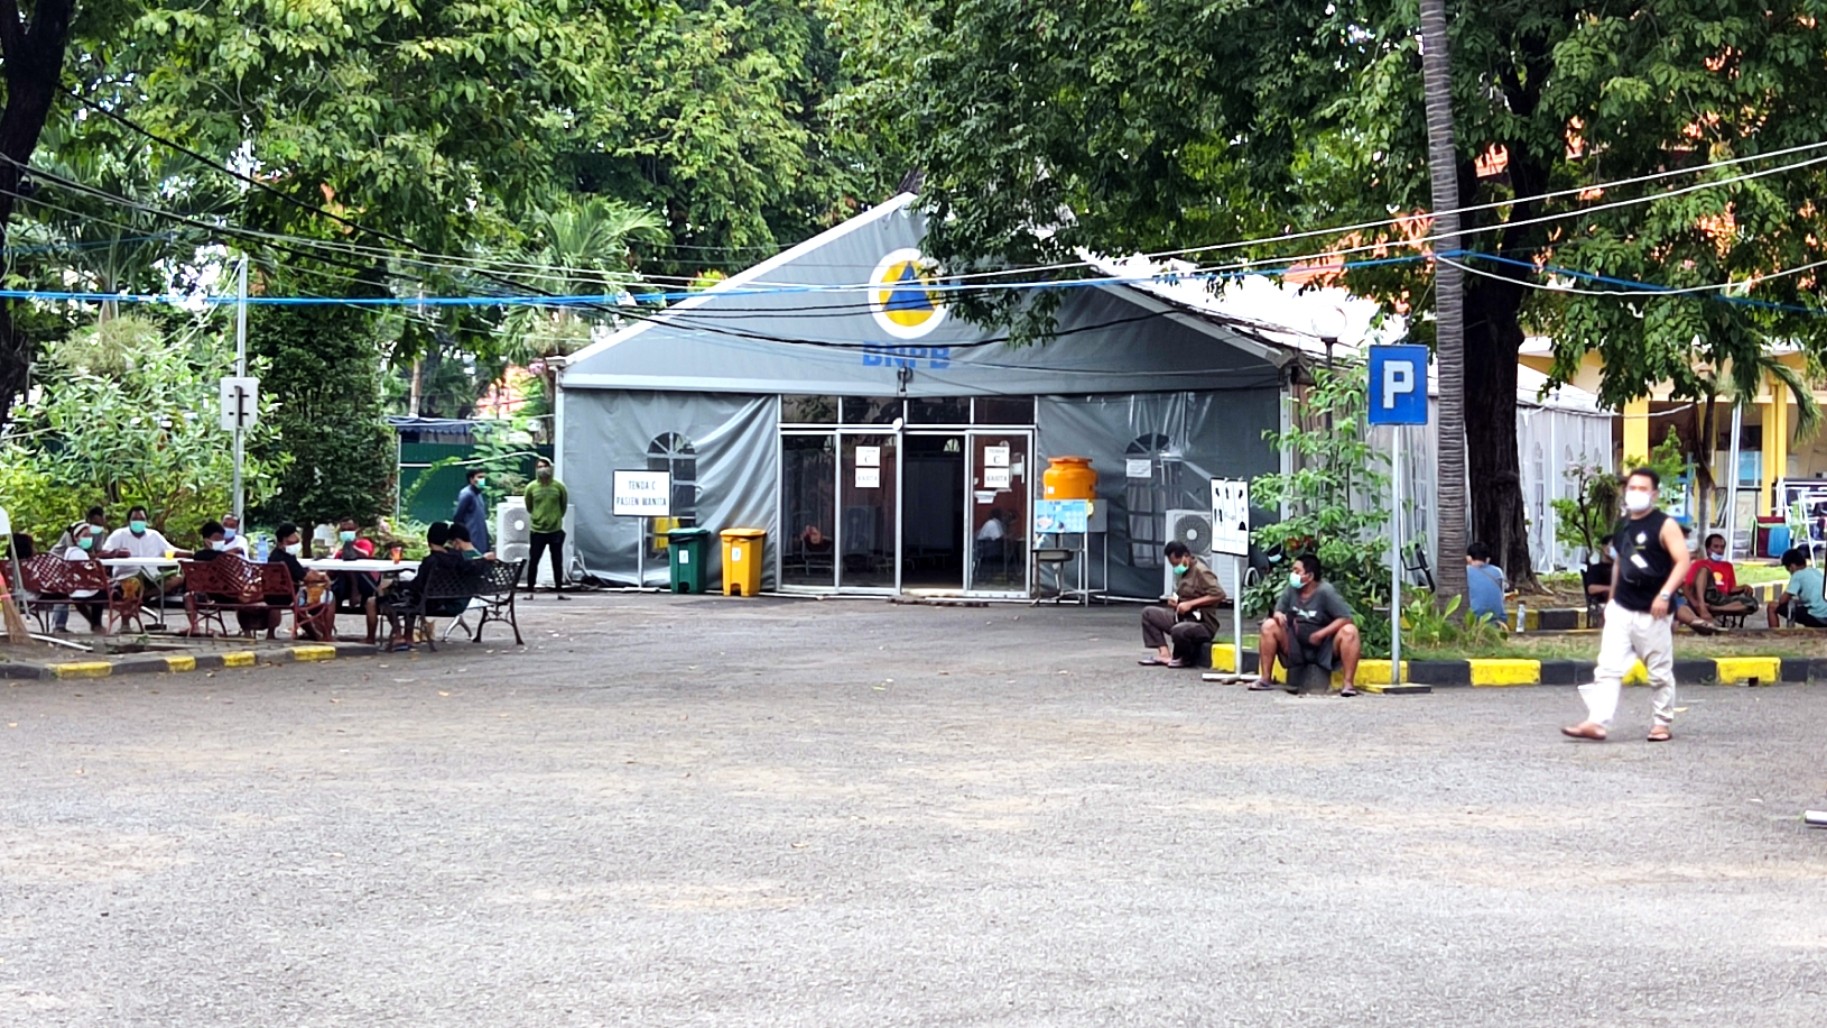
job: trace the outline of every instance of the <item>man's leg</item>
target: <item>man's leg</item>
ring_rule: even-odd
[[[1172,655],[1168,643],[1168,634],[1176,624],[1177,616],[1174,611],[1164,606],[1151,605],[1144,608],[1142,614],[1142,623],[1145,646],[1156,649],[1156,659],[1164,663],[1171,659]]]
[[[1182,662],[1183,666],[1196,666],[1205,645],[1212,641],[1213,635],[1210,629],[1201,621],[1191,621],[1178,623],[1169,631],[1172,639],[1173,659]]]
[[[1261,624],[1259,632],[1260,645],[1259,650],[1259,669],[1257,681],[1251,688],[1270,688],[1276,659],[1286,652],[1288,634],[1286,629],[1279,620],[1272,616]],[[1239,670],[1241,670],[1241,653],[1239,659]]]
[[[71,604],[65,603],[59,603],[54,608],[54,631],[60,633],[67,631],[69,613]]]
[[[1580,724],[1562,729],[1569,736],[1599,740],[1606,737],[1608,726],[1615,714],[1624,675],[1629,672],[1636,655],[1632,646],[1632,628],[1634,619],[1639,616],[1613,603],[1606,608],[1598,659],[1593,682],[1580,687],[1579,691],[1588,708],[1588,719]]]
[[[561,530],[552,534],[552,539],[550,551],[552,570],[554,581],[553,592],[562,597],[564,590],[566,575],[564,564],[564,550],[567,537],[565,531]]]
[[[541,532],[531,532],[529,538],[529,557],[527,565],[527,578],[526,591],[530,598],[536,587],[540,562],[548,545],[549,534]]]
[[[1684,587],[1684,591],[1698,618],[1707,621],[1714,621],[1714,613],[1706,602],[1706,597],[1714,582],[1714,576],[1710,567],[1701,567],[1689,585]]]
[[[1361,634],[1355,624],[1346,624],[1337,635],[1335,649],[1343,664],[1343,693],[1356,694],[1356,677],[1361,655]]]
[[[1666,619],[1657,619],[1645,615],[1633,620],[1631,636],[1632,648],[1645,664],[1648,678],[1653,690],[1652,699],[1653,724],[1650,734],[1653,741],[1667,740],[1674,715],[1677,688],[1673,670],[1672,624]]]
[[[1780,618],[1787,610],[1791,599],[1787,595],[1781,596],[1767,608],[1767,621],[1769,629],[1777,629],[1780,625]]]

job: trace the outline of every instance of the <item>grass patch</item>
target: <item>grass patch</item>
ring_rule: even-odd
[[[1827,658],[1827,634],[1806,630],[1744,631],[1706,638],[1682,631],[1676,635],[1675,650],[1678,659],[1749,656],[1769,656],[1791,658]],[[1513,658],[1545,660],[1567,659],[1596,660],[1599,643],[1599,631],[1577,633],[1534,633],[1511,637],[1494,646],[1471,650],[1450,647],[1432,650],[1416,650],[1405,647],[1404,657],[1417,660],[1432,659]]]

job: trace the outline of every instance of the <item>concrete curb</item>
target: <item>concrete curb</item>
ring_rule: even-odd
[[[1400,692],[1459,687],[1492,688],[1544,685],[1572,686],[1591,682],[1595,665],[1592,661],[1501,658],[1474,658],[1463,660],[1402,661],[1399,687],[1389,687],[1390,671],[1388,660],[1363,660],[1359,668],[1359,686],[1367,691]],[[1827,683],[1827,660],[1753,656],[1675,660],[1675,679],[1682,684],[1765,685],[1779,683]],[[1219,671],[1238,673],[1232,644],[1213,644],[1210,666]],[[1638,661],[1625,679],[1625,684],[1645,684],[1648,678],[1644,666]],[[1257,673],[1259,660],[1256,653],[1245,652],[1241,674]],[[1278,665],[1273,680],[1284,683],[1286,675]],[[1342,684],[1342,677],[1336,673],[1331,677],[1334,685]]]
[[[107,678],[146,673],[178,673],[292,663],[315,663],[343,657],[371,656],[380,653],[380,647],[363,644],[300,644],[272,650],[233,650],[196,654],[127,654],[117,658],[43,663],[0,663],[0,679],[21,680],[73,680]]]

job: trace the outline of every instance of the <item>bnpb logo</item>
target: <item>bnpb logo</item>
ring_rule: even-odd
[[[876,267],[870,279],[869,302],[871,312],[878,326],[892,338],[907,340],[922,338],[938,327],[945,320],[946,309],[939,293],[932,288],[938,284],[935,268],[914,248],[902,248],[888,253]]]

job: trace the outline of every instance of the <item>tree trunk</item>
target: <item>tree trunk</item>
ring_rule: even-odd
[[[1466,365],[1463,273],[1454,261],[1438,261],[1435,266],[1436,360],[1439,392],[1438,425],[1437,523],[1438,529],[1436,573],[1440,599],[1465,593],[1466,500],[1467,484]],[[1429,160],[1437,254],[1455,254],[1460,247],[1458,170],[1452,104],[1445,0],[1421,0],[1420,9]],[[1514,466],[1514,392],[1505,408],[1512,411],[1510,463]],[[1514,350],[1509,375],[1514,381]]]
[[[9,224],[26,166],[32,158],[58,90],[75,0],[39,0],[28,25],[21,17],[16,0],[0,0],[0,47],[6,90],[5,108],[0,114],[0,211],[0,280],[10,271],[5,253]],[[0,430],[8,423],[14,402],[26,390],[35,353],[34,342],[18,333],[12,314],[12,300],[0,301]]]
[[[1537,582],[1532,566],[1521,482],[1517,419],[1518,357],[1525,335],[1517,318],[1522,294],[1513,287],[1482,285],[1468,294],[1466,347],[1467,394],[1477,399],[1466,407],[1467,460],[1471,481],[1478,483],[1477,502],[1472,505],[1473,537],[1488,544],[1513,584],[1520,588],[1535,589]],[[1558,469],[1559,462],[1551,454],[1546,467]]]

